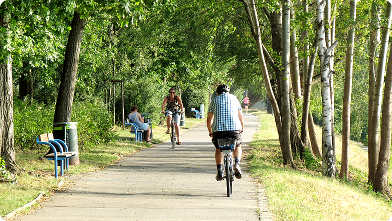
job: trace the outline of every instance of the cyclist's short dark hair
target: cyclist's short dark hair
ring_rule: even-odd
[[[230,91],[230,87],[229,89],[228,85],[224,84],[222,84],[218,86],[216,90],[216,92],[220,94],[225,93]]]
[[[170,91],[174,90],[174,92],[176,92],[175,88],[170,88],[169,91],[170,94]]]

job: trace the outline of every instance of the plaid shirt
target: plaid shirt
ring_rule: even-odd
[[[212,112],[214,116],[212,127],[212,132],[223,131],[233,131],[242,129],[241,123],[238,117],[238,110],[242,110],[240,103],[237,98],[233,95],[228,93],[224,93],[214,98],[211,102],[209,108],[209,112]]]

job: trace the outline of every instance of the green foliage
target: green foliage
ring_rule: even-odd
[[[78,143],[82,149],[85,147],[91,147],[99,144],[106,143],[113,139],[115,134],[112,130],[113,126],[112,122],[112,118],[108,112],[105,105],[97,99],[93,99],[88,101],[82,102],[78,102],[74,104],[72,115],[72,121],[78,122],[77,130],[78,132]]]
[[[29,104],[20,100],[16,99],[14,101],[14,132],[15,146],[22,150],[29,149],[33,149],[37,146],[36,142],[36,138],[38,135],[52,131],[53,120],[54,112],[54,106],[50,105],[39,104],[35,102]]]
[[[322,171],[320,161],[321,163],[321,160],[314,156],[311,152],[309,148],[305,148],[304,155],[304,159],[303,161],[305,168],[314,171]]]
[[[39,104],[35,102],[28,105],[28,104],[17,99],[14,100],[14,123],[15,133],[14,131],[15,146],[22,150],[34,149],[43,145],[36,145],[36,137],[41,134],[51,132],[53,128],[54,105],[49,105]],[[113,137],[114,133],[112,130],[112,119],[105,107],[102,103],[96,100],[91,100],[88,102],[77,102],[74,104],[73,111],[72,120],[78,123],[77,129],[79,146],[82,150],[86,146],[91,146],[110,141]]]
[[[153,125],[157,125],[159,123],[161,115],[161,106],[165,95],[168,93],[169,87],[165,87],[165,85],[157,82],[153,83],[153,79],[149,78],[141,78],[139,79],[135,79],[124,86],[125,116],[127,119],[127,115],[130,113],[130,109],[132,105],[138,105],[138,113],[150,113]],[[121,101],[118,99],[116,105],[117,110],[120,110],[121,106]],[[117,111],[116,115],[120,117],[120,112]],[[120,121],[120,118],[115,119]],[[116,97],[120,98],[120,96]]]
[[[182,99],[184,106],[185,112],[187,117],[190,117],[194,115],[194,112],[191,112],[190,108],[196,108],[201,104],[205,105],[204,106],[204,113],[206,113],[208,109],[208,106],[209,90],[202,88],[188,87],[182,94]]]

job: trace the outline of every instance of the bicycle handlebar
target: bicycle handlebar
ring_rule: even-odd
[[[172,115],[174,115],[181,114],[181,111],[172,111]],[[160,113],[166,114],[166,111],[164,111]]]

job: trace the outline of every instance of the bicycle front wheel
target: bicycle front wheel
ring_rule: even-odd
[[[174,128],[174,124],[172,122],[171,129],[171,140],[172,144],[171,148],[174,149],[175,147],[176,140],[176,136]]]
[[[227,197],[231,197],[230,196],[232,192],[232,179],[231,175],[230,160],[228,156],[226,155],[224,160],[225,164],[226,183],[227,189]]]

